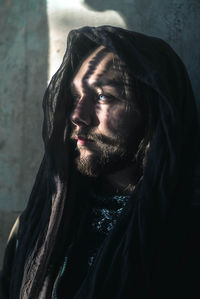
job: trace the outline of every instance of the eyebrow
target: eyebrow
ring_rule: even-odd
[[[74,83],[72,82],[71,81],[70,87],[72,94],[78,94],[76,93],[80,94],[79,93]]]
[[[103,79],[99,80],[92,85],[96,88],[97,87],[102,87],[107,86],[120,88],[124,87],[124,85],[122,81],[120,80],[108,80]]]
[[[122,88],[124,88],[124,83],[120,80],[109,80],[101,79],[94,83],[90,86],[88,87],[93,88],[101,88],[107,86],[116,88],[121,91]],[[79,92],[76,87],[74,83],[72,81],[70,85],[70,86],[72,94],[79,94]]]

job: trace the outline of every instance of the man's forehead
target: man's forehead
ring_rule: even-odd
[[[106,79],[107,79],[111,80],[116,79],[120,76],[120,72],[119,69],[113,68],[114,62],[115,59],[116,61],[116,56],[114,53],[110,52],[102,46],[98,48],[84,60],[77,72],[72,82],[73,85],[78,88],[84,83],[88,85],[92,86],[96,84],[97,85],[104,82],[105,84]]]

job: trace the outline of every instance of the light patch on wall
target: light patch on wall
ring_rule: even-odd
[[[47,3],[48,11],[53,11],[58,9],[69,8],[73,7],[74,8],[80,7],[80,5],[83,5],[84,1],[85,0],[72,0],[74,1],[69,0],[65,1],[67,0],[55,0],[57,1],[51,0],[47,0]]]
[[[70,30],[84,26],[92,26],[111,25],[126,28],[125,22],[118,12],[111,10],[100,12],[94,11],[90,9],[85,5],[83,0],[47,0],[47,11],[49,30],[49,61],[48,78],[49,80],[56,71],[61,63],[64,52],[66,48],[66,42],[67,36]]]

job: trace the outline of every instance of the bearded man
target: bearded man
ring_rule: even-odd
[[[139,298],[196,298],[200,295],[198,283],[200,264],[198,241],[199,233],[199,205],[194,183],[194,171],[199,145],[199,133],[196,107],[189,79],[183,64],[171,48],[162,40],[111,26],[87,27],[71,31],[68,37],[67,49],[61,66],[50,82],[44,97],[44,116],[43,135],[45,147],[45,154],[27,207],[17,221],[11,235],[6,251],[1,279],[4,298],[40,299],[57,298],[93,299],[108,298],[120,299]]]

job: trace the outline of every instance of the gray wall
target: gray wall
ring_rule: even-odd
[[[46,9],[46,1],[42,0],[29,1],[19,0],[14,1],[10,0],[4,1],[0,0],[0,109],[0,245],[0,258],[1,258],[9,231],[17,215],[21,212],[25,205],[42,155],[43,145],[41,139],[41,127],[42,121],[41,98],[47,82],[48,55],[48,29]]]
[[[185,63],[190,75],[197,101],[199,103],[200,86],[199,82],[200,72],[200,36],[199,32],[200,24],[200,0],[109,0],[85,0],[85,2],[77,0],[70,1],[64,0],[31,0],[27,1],[21,0],[0,0],[0,72],[1,76],[0,85],[0,245],[0,262],[8,234],[15,218],[23,209],[27,201],[42,157],[43,147],[41,136],[42,114],[41,103],[43,94],[49,78],[54,72],[60,63],[65,47],[67,33],[73,28],[88,25],[95,25],[110,24],[119,26],[163,38],[176,50]]]

